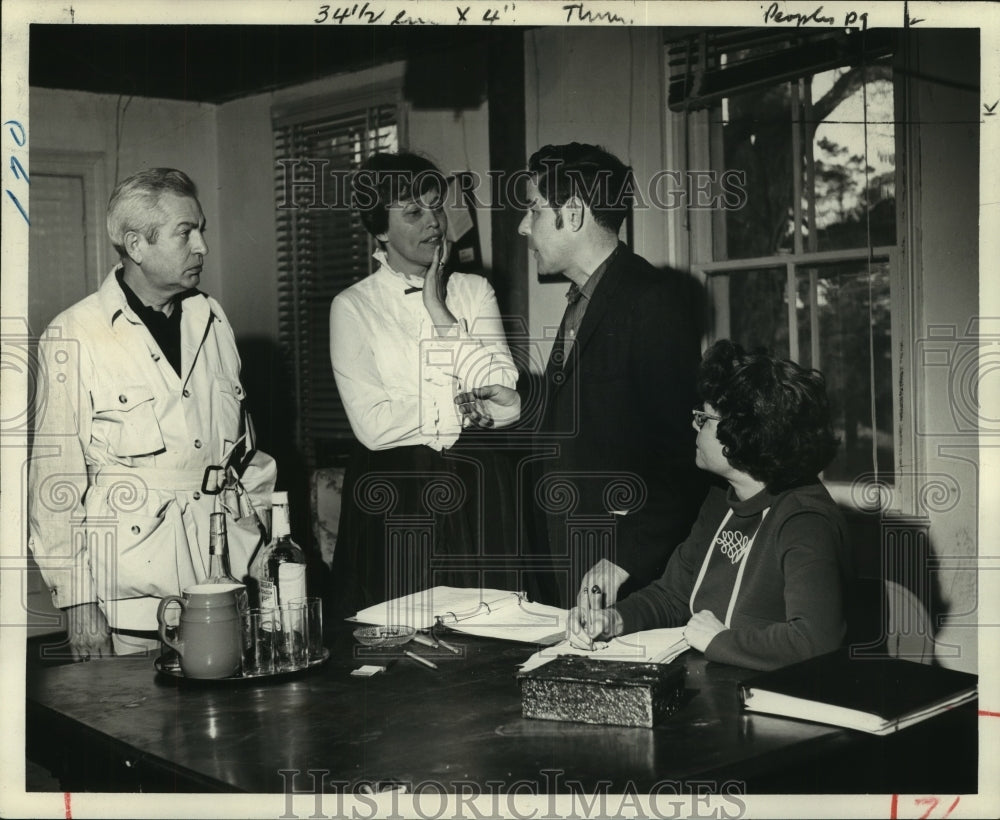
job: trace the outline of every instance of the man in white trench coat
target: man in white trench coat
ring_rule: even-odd
[[[205,220],[193,182],[182,171],[154,167],[120,182],[108,203],[108,232],[121,260],[98,290],[55,318],[39,342],[40,371],[32,456],[29,466],[29,545],[58,608],[66,610],[70,649],[78,660],[155,648],[156,608],[161,598],[207,578],[210,519],[224,474],[241,476],[240,504],[227,504],[232,575],[241,578],[261,535],[253,511],[267,506],[276,475],[273,459],[255,450],[233,331],[219,303],[197,289],[206,253]]]

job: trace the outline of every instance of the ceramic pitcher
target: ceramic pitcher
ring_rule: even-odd
[[[179,653],[182,672],[192,678],[225,678],[240,672],[242,653],[241,628],[236,595],[245,588],[235,584],[199,584],[185,588],[183,596],[167,596],[162,599],[157,611],[160,638]],[[164,616],[167,607],[176,602],[182,608],[177,639],[170,638],[167,634]]]

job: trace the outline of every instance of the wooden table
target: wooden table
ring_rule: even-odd
[[[366,679],[348,675],[364,661],[347,630],[331,638],[331,659],[323,666],[281,683],[181,682],[156,674],[151,658],[123,658],[28,670],[27,755],[52,770],[67,790],[191,792],[211,791],[284,792],[318,789],[308,771],[320,769],[324,793],[398,783],[447,791],[480,788],[484,792],[593,793],[609,782],[611,794],[633,789],[642,794],[699,783],[759,793],[866,792],[970,793],[976,791],[976,712],[974,704],[886,738],[741,711],[735,685],[748,671],[708,662],[693,650],[674,662],[687,667],[687,701],[679,712],[652,730],[523,719],[515,668],[536,648],[530,645],[451,635],[462,655],[415,645],[411,648],[439,663],[436,671],[397,654],[387,673]]]

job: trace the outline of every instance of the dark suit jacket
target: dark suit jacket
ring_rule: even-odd
[[[694,439],[691,411],[696,404],[696,377],[700,354],[699,321],[704,309],[685,273],[656,269],[623,246],[596,286],[564,368],[555,367],[551,358],[545,375],[545,402],[539,439],[542,451],[558,448],[558,455],[540,460],[534,496],[545,512],[550,553],[570,557],[574,549],[566,547],[567,518],[578,522],[590,515],[607,534],[607,522],[614,521],[614,537],[604,555],[631,574],[622,594],[641,587],[660,576],[673,549],[687,536],[707,489],[707,476],[694,466]],[[574,603],[578,576],[563,590],[564,604]],[[577,569],[586,570],[598,556],[594,552],[576,561]],[[611,510],[623,511],[628,514],[609,516]]]

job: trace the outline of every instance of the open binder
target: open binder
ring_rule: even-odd
[[[439,625],[470,634],[532,643],[543,642],[565,631],[567,611],[560,608],[528,602],[525,592],[482,588],[461,588],[438,586],[374,605],[358,612],[352,620],[364,623],[408,626],[418,629],[429,629]]]

